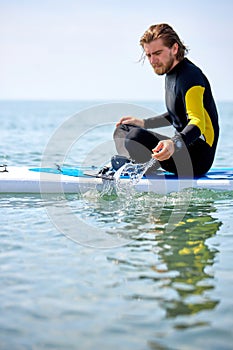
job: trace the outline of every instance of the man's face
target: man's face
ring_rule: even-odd
[[[144,50],[146,55],[156,74],[161,75],[168,73],[178,62],[176,58],[176,56],[178,49],[178,44],[175,43],[171,48],[164,46],[162,39],[157,39],[149,43],[145,44],[144,45]]]

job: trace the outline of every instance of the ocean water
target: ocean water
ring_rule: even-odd
[[[233,307],[232,294],[233,272],[233,193],[202,190],[188,190],[181,194],[175,193],[164,196],[126,192],[119,196],[102,196],[93,188],[82,195],[76,194],[63,197],[44,198],[39,195],[0,195],[1,215],[0,238],[0,350],[97,349],[171,350],[190,349],[223,350],[232,349]],[[68,165],[87,164],[96,166],[103,165],[114,151],[112,140],[112,131],[114,123],[123,111],[149,115],[155,112],[163,112],[163,103],[139,101],[132,103],[109,104],[91,101],[0,101],[1,134],[0,163],[19,166],[39,166],[43,156],[49,154],[48,147],[55,139],[56,153],[53,161],[63,162]],[[220,102],[218,107],[220,118],[221,136],[214,166],[233,166],[231,124],[233,116],[233,102]],[[78,218],[68,235],[65,231],[73,216]],[[56,225],[58,217],[64,219],[61,224]],[[173,217],[172,229],[167,226]],[[69,207],[69,213],[59,210]],[[69,122],[75,115],[75,124]]]

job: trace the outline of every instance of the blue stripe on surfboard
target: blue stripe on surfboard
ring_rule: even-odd
[[[61,171],[57,169],[53,168],[30,168],[29,171],[42,172],[54,174],[68,175],[69,176],[80,177],[85,176],[83,172],[83,170],[76,168],[67,168],[63,167],[65,168],[61,168]]]

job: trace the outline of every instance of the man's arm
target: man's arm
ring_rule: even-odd
[[[154,117],[149,118],[145,119],[144,120],[144,128],[149,129],[157,128],[162,127],[171,126],[172,122],[172,121],[168,112],[161,114]]]
[[[171,120],[169,115],[167,111],[166,113],[149,118],[145,119],[142,119],[131,116],[125,116],[121,117],[119,121],[116,123],[116,127],[117,127],[121,124],[129,124],[134,125],[147,129],[163,127],[170,126],[171,124]]]

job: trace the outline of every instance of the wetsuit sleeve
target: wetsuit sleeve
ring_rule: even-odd
[[[214,132],[210,117],[204,107],[204,95],[205,87],[197,85],[192,87],[186,92],[185,97],[185,103],[188,122],[187,126],[180,132],[183,140],[187,146],[196,140],[203,134],[207,143],[212,146],[214,139]]]
[[[185,100],[184,102],[186,107],[186,111],[188,122],[187,126],[181,131],[182,137],[187,145],[195,141],[203,133],[205,128],[204,121],[205,120],[204,115],[204,107],[203,103],[204,87],[200,86],[192,86],[186,93],[184,98]]]
[[[172,121],[168,112],[165,113],[154,117],[153,117],[146,119],[144,119],[144,125],[145,129],[149,129],[163,127],[170,126],[172,123]]]

